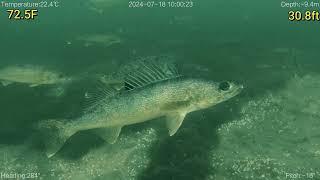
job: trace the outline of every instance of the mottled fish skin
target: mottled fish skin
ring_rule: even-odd
[[[142,68],[136,68],[124,78],[124,88],[118,91],[113,88],[102,88],[102,93],[97,96],[91,96],[91,93],[86,93],[84,96],[95,101],[87,108],[83,116],[73,120],[50,120],[44,121],[39,124],[39,129],[51,129],[54,133],[49,134],[46,144],[48,157],[52,157],[61,147],[69,137],[79,131],[88,130],[92,130],[111,144],[116,142],[123,126],[139,123],[161,117],[166,117],[165,120],[168,130],[170,136],[174,135],[181,125],[186,115],[191,112],[207,108],[229,99],[240,93],[243,87],[230,82],[217,83],[200,79],[183,78],[172,65],[168,64],[162,65],[156,65],[156,63],[143,63],[138,63]]]
[[[169,80],[155,84],[139,89],[118,95],[114,97],[108,97],[102,101],[100,106],[91,113],[87,114],[71,123],[70,127],[76,131],[104,127],[123,126],[143,122],[159,117],[165,116],[172,112],[180,112],[186,114],[190,112],[210,107],[229,99],[238,94],[242,90],[242,86],[238,86],[232,83],[230,91],[222,92],[219,88],[219,83],[218,83],[196,79],[176,79],[172,80]]]

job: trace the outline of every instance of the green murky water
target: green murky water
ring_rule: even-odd
[[[245,88],[241,94],[212,108],[188,114],[184,122],[175,136],[169,137],[164,123],[160,120],[124,127],[116,144],[111,145],[89,132],[77,133],[70,139],[57,155],[49,159],[45,155],[42,141],[33,128],[33,124],[45,119],[73,117],[81,114],[84,90],[93,87],[89,82],[80,80],[68,85],[61,96],[47,96],[55,87],[43,85],[32,88],[25,84],[17,83],[0,87],[0,179],[34,178],[38,179],[113,180],[192,180],[293,179],[320,179],[320,107],[319,21],[288,21],[289,10],[301,11],[316,10],[320,7],[290,8],[281,7],[281,2],[224,1],[194,0],[191,7],[169,7],[169,0],[165,3],[167,7],[159,7],[160,1],[144,1],[143,7],[128,7],[131,5],[142,6],[141,3],[123,0],[85,0],[74,2],[58,2],[59,7],[37,8],[28,8],[38,10],[34,20],[19,19],[9,19],[6,10],[23,8],[6,7],[2,2],[0,9],[0,67],[29,64],[47,67],[79,79],[96,77],[113,72],[123,64],[141,57],[168,55],[174,57],[184,75],[218,81],[231,80],[243,84]],[[172,5],[177,4],[191,6],[190,1],[173,1]]]

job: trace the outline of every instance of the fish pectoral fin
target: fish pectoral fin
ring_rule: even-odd
[[[169,135],[172,136],[175,134],[181,125],[186,115],[185,113],[172,113],[166,116],[166,124],[169,131]]]
[[[7,86],[13,83],[14,82],[8,81],[1,81],[1,83],[3,86]]]
[[[109,127],[107,128],[102,128],[94,129],[94,132],[99,136],[109,143],[112,144],[114,144],[116,142],[119,135],[121,131],[121,128],[123,127]]]
[[[30,84],[29,87],[32,87],[30,88],[35,87],[39,86],[39,84]]]

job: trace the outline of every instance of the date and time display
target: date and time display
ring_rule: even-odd
[[[149,1],[138,0],[136,1],[129,1],[128,3],[128,7],[131,8],[191,8],[195,6],[195,4],[194,2],[189,0],[185,1]]]

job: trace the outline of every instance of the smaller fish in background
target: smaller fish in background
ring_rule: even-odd
[[[71,41],[67,41],[65,42],[67,45],[71,45],[73,43]]]
[[[85,47],[96,46],[103,46],[108,47],[115,44],[119,44],[123,42],[123,40],[118,36],[114,34],[93,34],[91,35],[86,35],[80,36],[76,38],[75,37],[75,41],[82,42]],[[72,44],[71,40],[70,42],[69,40],[69,44]]]
[[[99,78],[100,81],[105,84],[111,86],[117,90],[120,90],[124,88],[125,86],[124,82],[122,81],[124,81],[124,77],[119,76],[116,74],[112,74],[108,75],[101,75]]]
[[[181,16],[174,16],[169,22],[169,24],[188,24],[193,22],[194,21],[194,17],[189,15],[183,15]]]
[[[28,84],[30,88],[31,87],[34,87],[42,85],[46,85],[61,84],[66,82],[70,80],[71,79],[67,77],[61,73],[56,71],[52,71],[45,68],[45,67],[33,65],[18,65],[14,66],[8,66],[1,69],[0,70],[0,81],[3,86],[7,86],[11,84],[16,83]]]
[[[45,95],[52,97],[60,97],[64,95],[66,91],[65,91],[68,84],[74,80],[60,72],[50,70],[42,66],[30,65],[17,65],[15,66],[8,66],[0,69],[0,84],[5,87],[14,84],[25,84],[32,88],[40,86],[46,86],[51,87]]]
[[[272,51],[273,53],[286,54],[290,53],[291,48],[290,50],[290,48],[280,47],[276,47],[278,48],[274,48]]]
[[[90,8],[88,9],[99,14],[103,14],[106,10],[119,5],[122,3],[124,5],[125,5],[125,1],[113,0],[91,0],[87,1],[87,6]]]

